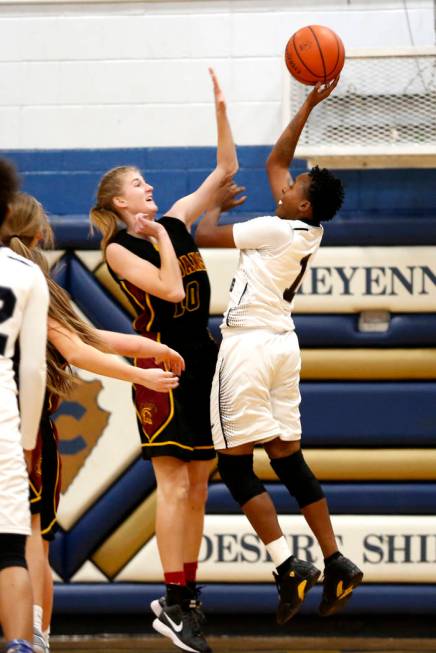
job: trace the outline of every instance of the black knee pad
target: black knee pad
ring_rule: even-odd
[[[253,467],[253,454],[245,455],[229,455],[218,453],[218,469],[222,479],[228,488],[233,497],[241,507],[252,498],[265,492],[265,488],[254,472]]]
[[[9,567],[20,567],[27,568],[27,565],[25,557],[25,552],[26,536],[19,534],[10,534],[0,533],[0,571]]]
[[[301,450],[282,458],[275,458],[270,460],[270,464],[280,480],[287,488],[290,493],[295,497],[300,508],[303,508],[325,497],[322,487],[305,461]]]

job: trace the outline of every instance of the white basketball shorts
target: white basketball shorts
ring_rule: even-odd
[[[12,409],[8,407],[0,413],[0,533],[29,535],[31,531],[31,521],[29,503],[29,481],[24,459],[23,450],[21,446],[21,434],[19,430],[19,419]]]
[[[300,377],[301,359],[299,344],[295,331],[277,334],[270,331],[258,329],[233,329],[224,332],[211,392],[211,417],[214,446],[218,450],[255,442],[260,443],[279,437],[283,440],[297,440],[301,438],[299,381]]]

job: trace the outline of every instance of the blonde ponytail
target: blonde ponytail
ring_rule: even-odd
[[[116,235],[119,229],[118,224],[118,217],[114,211],[102,208],[95,207],[90,210],[91,233],[94,233],[93,226],[100,231],[102,235],[101,247],[104,252],[111,239]]]
[[[54,240],[53,233],[46,214],[41,204],[32,196],[23,192],[17,192],[9,206],[9,215],[1,230],[1,239],[4,244],[9,246],[10,241],[14,238],[18,238],[21,244],[16,246],[30,248],[38,242],[45,248],[52,248]],[[25,254],[23,249],[23,256],[30,258]]]
[[[100,181],[97,191],[97,202],[90,212],[91,232],[94,225],[102,234],[101,248],[104,252],[108,244],[118,231],[118,222],[121,218],[114,207],[113,200],[114,197],[122,194],[123,188],[123,181],[126,174],[132,171],[139,172],[137,168],[133,166],[120,166],[110,170],[104,174]]]

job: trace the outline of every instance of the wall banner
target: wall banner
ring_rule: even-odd
[[[341,515],[332,517],[333,525],[343,553],[354,561],[364,572],[366,582],[436,583],[436,522],[434,516],[369,516]],[[199,582],[271,582],[273,566],[266,551],[244,516],[232,515],[206,515],[205,531],[200,555]],[[280,522],[292,550],[297,557],[309,560],[322,569],[322,554],[302,516],[298,515],[280,516]],[[115,579],[122,581],[161,582],[161,571],[155,537],[132,560]]]
[[[342,313],[370,310],[381,310],[393,312],[434,312],[436,308],[436,247],[325,247],[321,247],[311,260],[295,301],[294,312],[299,313],[337,312]],[[211,314],[223,313],[227,305],[230,284],[238,262],[238,253],[234,250],[201,250],[212,280]]]

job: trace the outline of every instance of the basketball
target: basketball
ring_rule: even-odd
[[[298,81],[307,85],[314,85],[318,82],[325,84],[336,78],[343,68],[345,57],[345,50],[341,39],[334,31],[327,27],[318,25],[310,25],[300,29],[291,36],[286,46],[285,53],[285,63],[292,76]]]

